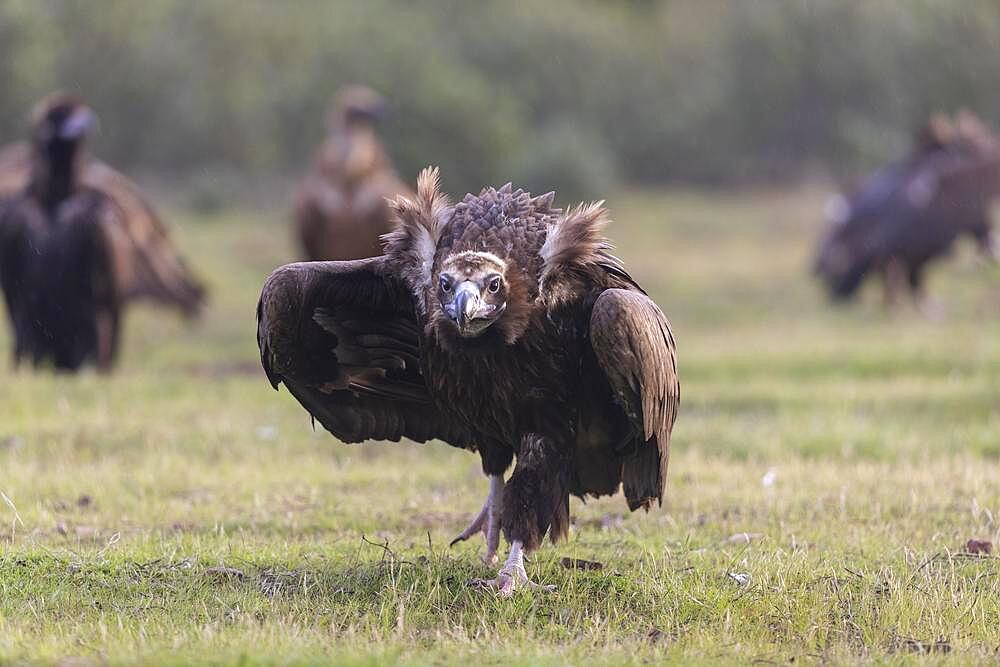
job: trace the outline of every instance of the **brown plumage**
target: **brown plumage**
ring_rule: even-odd
[[[65,95],[53,95],[40,102],[33,113],[31,142],[12,145],[0,150],[0,275],[0,280],[15,335],[14,360],[30,359],[34,364],[49,363],[62,370],[75,370],[89,360],[105,371],[111,368],[118,345],[120,319],[124,305],[132,299],[147,298],[178,308],[187,316],[196,315],[204,300],[204,290],[172,248],[165,226],[131,180],[83,152],[83,142],[94,115],[81,101]]]
[[[552,195],[533,197],[509,185],[468,196],[454,206],[438,190],[436,170],[421,174],[415,199],[401,197],[393,203],[399,226],[387,237],[385,256],[357,261],[302,263],[281,267],[266,281],[258,308],[258,338],[264,370],[274,387],[282,383],[325,428],[345,442],[384,439],[442,440],[457,447],[478,451],[492,487],[483,511],[458,539],[486,533],[488,561],[494,558],[501,528],[511,545],[510,557],[492,584],[508,595],[519,584],[530,584],[523,569],[522,551],[537,549],[547,531],[554,541],[565,536],[569,526],[569,496],[608,495],[622,488],[632,510],[663,500],[670,436],[680,402],[675,347],[668,320],[625,270],[601,232],[608,219],[602,205],[583,206],[566,213],[552,207]],[[513,472],[506,484],[502,477],[513,462]]]
[[[364,86],[349,86],[339,92],[330,119],[328,137],[318,150],[311,169],[296,193],[294,212],[297,233],[305,259],[313,260],[343,260],[364,258],[381,253],[380,236],[391,230],[389,199],[410,192],[397,175],[388,154],[377,135],[376,126],[384,111],[384,102],[378,94]]]
[[[923,285],[927,265],[946,255],[957,239],[964,235],[972,237],[985,256],[996,259],[998,248],[990,215],[991,202],[1000,194],[1000,143],[978,119],[967,113],[959,113],[954,121],[938,114],[918,131],[913,152],[908,156],[879,170],[850,198],[840,198],[833,208],[829,226],[819,246],[815,268],[835,299],[852,298],[867,276],[878,274],[883,277],[887,303],[894,302],[899,289],[907,289],[919,302],[923,302]]]

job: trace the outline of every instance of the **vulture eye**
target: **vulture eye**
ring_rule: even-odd
[[[499,292],[501,287],[502,283],[500,276],[493,276],[490,280],[488,284],[488,288],[489,292],[495,294]]]
[[[447,293],[451,292],[452,288],[452,279],[447,275],[441,275],[439,282],[440,288],[443,292]]]

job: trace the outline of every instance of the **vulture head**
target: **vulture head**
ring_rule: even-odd
[[[852,297],[859,287],[869,267],[856,248],[852,246],[849,239],[839,238],[838,229],[821,244],[821,249],[814,265],[814,273],[827,285],[831,298],[837,301],[843,301]]]
[[[477,195],[469,194],[454,206],[439,189],[437,171],[429,169],[420,174],[416,198],[398,197],[393,203],[393,212],[397,222],[396,230],[385,236],[387,254],[407,269],[404,276],[428,319],[430,329],[448,344],[469,349],[484,349],[490,346],[514,344],[523,335],[538,306],[546,259],[538,251],[548,232],[562,216],[562,210],[552,207],[553,192],[535,197],[508,184],[500,188],[485,188]],[[526,224],[513,226],[501,223],[516,219]]]
[[[386,104],[384,98],[378,93],[372,89],[361,85],[351,85],[343,88],[336,94],[331,120],[331,126],[335,128],[360,125],[373,125],[384,117],[386,110]]]
[[[507,307],[508,284],[506,261],[490,252],[469,250],[445,257],[440,267],[438,282],[438,297],[442,310],[455,325],[460,336],[467,338],[478,337],[502,317]]]
[[[36,149],[51,149],[61,147],[74,148],[81,144],[96,120],[96,116],[90,108],[80,100],[69,95],[55,94],[44,99],[34,109],[31,117],[32,123],[32,140]]]
[[[83,143],[88,132],[96,122],[96,116],[90,108],[76,97],[55,93],[38,103],[31,114],[32,172],[32,190],[49,206],[55,206],[74,189],[81,160]]]
[[[930,153],[947,147],[955,140],[956,128],[949,117],[940,113],[934,113],[926,122],[919,126],[914,133],[914,147],[915,153],[920,154]]]

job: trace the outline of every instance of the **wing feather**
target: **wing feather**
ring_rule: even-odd
[[[393,272],[384,256],[362,260],[338,262],[304,262],[281,267],[270,276],[264,286],[258,306],[258,339],[264,371],[274,387],[284,384],[305,409],[329,431],[345,442],[410,439],[420,442],[438,438],[458,447],[469,447],[470,438],[464,429],[444,418],[433,405],[420,369],[420,344],[414,297],[408,287]]]
[[[648,296],[633,289],[607,289],[599,296],[594,305],[590,321],[591,342],[598,364],[605,374],[617,402],[631,422],[637,436],[635,452],[625,461],[622,480],[630,508],[648,507],[654,499],[661,502],[668,468],[671,431],[676,420],[680,399],[680,386],[678,378],[675,341],[667,318]]]
[[[205,288],[189,269],[173,245],[166,225],[136,185],[122,174],[96,159],[89,159],[83,170],[81,183],[105,194],[117,212],[115,219],[121,224],[123,234],[127,242],[127,252],[121,261],[120,292],[126,300],[146,298],[176,307],[189,316],[196,315],[204,304]]]

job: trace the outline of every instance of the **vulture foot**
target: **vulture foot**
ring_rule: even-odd
[[[490,475],[490,489],[486,500],[481,510],[474,520],[448,545],[453,546],[474,536],[480,532],[485,536],[487,549],[482,558],[483,562],[490,566],[498,561],[497,554],[500,537],[500,509],[502,502],[504,483],[502,475]]]
[[[518,587],[525,587],[533,591],[554,592],[558,589],[552,585],[542,585],[534,582],[529,579],[524,565],[522,543],[514,540],[509,556],[495,579],[473,579],[468,582],[471,586],[494,591],[501,597],[512,597]]]

